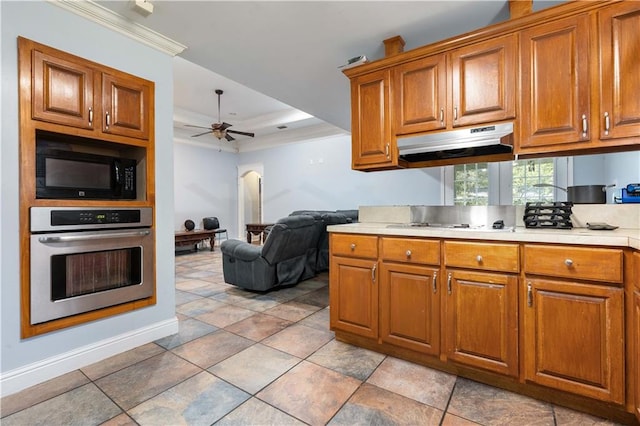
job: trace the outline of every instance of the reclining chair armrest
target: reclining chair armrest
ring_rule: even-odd
[[[220,250],[221,248],[222,253],[228,256],[234,257],[244,261],[250,262],[260,257],[262,252],[262,247],[250,244],[244,241],[238,240],[225,240],[221,245]]]

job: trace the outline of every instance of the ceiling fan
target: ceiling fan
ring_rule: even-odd
[[[215,92],[218,96],[218,122],[212,124],[210,128],[206,127],[191,125],[184,125],[187,127],[193,127],[197,128],[210,129],[206,132],[201,133],[191,136],[196,137],[211,133],[220,140],[224,138],[228,141],[233,141],[236,139],[229,134],[231,133],[246,136],[253,137],[256,135],[253,133],[231,130],[227,129],[233,125],[225,122],[221,122],[220,117],[220,98],[224,91],[216,88]]]

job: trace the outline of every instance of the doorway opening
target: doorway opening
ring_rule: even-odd
[[[238,236],[243,239],[246,235],[246,224],[251,223],[263,223],[263,186],[264,182],[263,175],[263,164],[253,164],[238,166]]]

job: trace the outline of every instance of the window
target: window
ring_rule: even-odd
[[[443,168],[444,200],[444,205],[523,205],[529,202],[552,202],[566,197],[566,191],[559,189],[568,185],[568,172],[572,165],[571,157],[563,158],[549,158],[489,163],[481,163],[447,166]]]
[[[474,164],[454,165],[454,205],[488,205],[489,193],[488,195],[489,185],[488,163],[478,163]]]
[[[512,169],[512,205],[524,205],[528,202],[540,202],[549,203],[554,201],[554,158],[514,161]]]

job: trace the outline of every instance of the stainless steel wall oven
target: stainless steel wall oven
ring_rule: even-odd
[[[153,296],[154,288],[154,236],[151,228],[153,217],[152,208],[31,207],[30,266],[30,317],[31,325]]]

